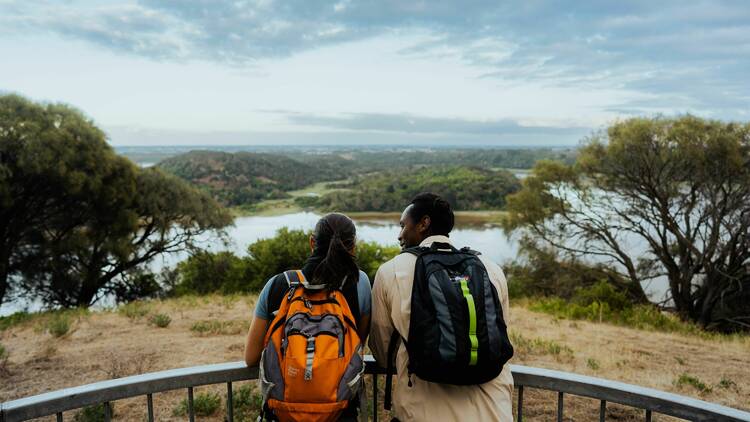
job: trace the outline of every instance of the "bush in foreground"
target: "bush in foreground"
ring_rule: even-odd
[[[171,317],[165,314],[154,314],[149,320],[149,322],[157,327],[162,328],[166,328],[171,322]]]
[[[248,246],[246,257],[239,257],[230,252],[200,252],[177,265],[177,282],[172,289],[171,294],[175,295],[217,293],[225,294],[259,292],[270,277],[285,270],[301,268],[310,253],[309,240],[311,232],[281,228],[274,237],[259,240]],[[372,280],[379,266],[400,252],[398,247],[384,247],[374,242],[359,242],[356,247],[357,261],[358,265]]]
[[[210,416],[215,414],[221,406],[222,400],[218,393],[205,392],[194,395],[193,408],[196,416]],[[188,414],[188,408],[189,404],[187,399],[183,399],[173,411],[173,416],[184,416]]]

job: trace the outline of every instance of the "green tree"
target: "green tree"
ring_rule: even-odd
[[[522,190],[508,198],[506,229],[522,228],[534,239],[552,245],[560,252],[576,257],[596,258],[614,264],[631,284],[630,290],[645,299],[641,283],[659,277],[668,279],[671,304],[682,318],[698,322],[706,327],[733,329],[741,326],[750,327],[750,278],[748,274],[750,259],[750,126],[685,116],[680,118],[636,118],[614,124],[604,133],[593,136],[581,149],[575,165],[545,160],[537,164],[531,176],[524,180]]]
[[[186,260],[181,262],[177,265],[178,283],[170,293],[177,295],[192,293],[203,294],[215,292],[229,293],[250,291],[247,269],[247,260],[237,256],[230,252],[223,252],[213,253],[205,251],[199,251]]]
[[[105,135],[77,111],[61,105],[36,105],[16,95],[0,96],[0,302],[11,288],[16,287],[19,271],[30,266],[38,255],[42,241],[71,232],[85,220],[82,210],[87,198],[91,197],[114,173],[111,167],[97,165],[101,162],[110,162],[114,155],[103,141]]]
[[[231,216],[214,201],[183,182],[156,169],[141,170],[128,160],[117,155],[107,143],[104,133],[78,111],[63,105],[39,105],[14,95],[0,97],[0,254],[0,293],[4,293],[11,282],[28,295],[39,297],[47,304],[65,306],[88,306],[105,294],[123,290],[133,279],[126,274],[162,253],[179,252],[196,247],[197,237],[210,233],[221,234],[221,228],[231,223]]]
[[[248,265],[250,291],[259,291],[264,285],[268,278],[278,273],[288,270],[301,268],[310,254],[309,238],[312,233],[311,231],[293,230],[284,227],[279,229],[273,238],[261,239],[248,246],[247,251],[249,260]]]

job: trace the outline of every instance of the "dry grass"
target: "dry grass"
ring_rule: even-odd
[[[74,330],[59,338],[38,329],[33,319],[0,332],[0,341],[8,352],[7,374],[0,375],[0,402],[107,379],[160,370],[204,364],[242,360],[245,331],[251,317],[255,298],[210,296],[148,302],[148,314],[169,314],[173,319],[167,328],[159,328],[149,323],[145,315],[133,318],[123,312],[101,312],[82,316],[76,321]],[[561,320],[520,307],[512,307],[510,324],[517,352],[512,363],[555,369],[615,380],[673,392],[750,411],[750,342],[749,338],[709,339],[682,334],[653,332],[590,322]],[[556,393],[526,389],[524,397],[527,420],[554,420]],[[596,420],[599,401],[566,396],[566,420]],[[155,408],[158,420],[184,420],[173,415],[173,410],[186,395],[185,390],[155,394]],[[115,420],[142,420],[145,416],[145,397],[117,401]],[[642,412],[610,404],[608,420],[643,420]],[[191,328],[207,321],[219,327],[218,331],[198,334]],[[225,385],[198,387],[195,392],[219,393],[224,401]],[[223,410],[201,420],[222,421]],[[656,416],[655,421],[669,419]]]

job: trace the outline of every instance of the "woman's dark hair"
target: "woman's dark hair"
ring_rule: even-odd
[[[426,215],[430,217],[429,235],[441,235],[448,236],[454,225],[454,215],[450,203],[434,193],[425,192],[417,195],[411,201],[412,206],[409,211],[409,215],[414,223],[418,222]]]
[[[356,283],[359,276],[359,271],[353,252],[356,240],[356,230],[353,221],[345,215],[337,213],[331,213],[320,219],[316,225],[313,235],[315,242],[315,247],[313,251],[313,257],[323,258],[314,270],[312,284],[326,284],[329,289],[339,288],[344,280]]]

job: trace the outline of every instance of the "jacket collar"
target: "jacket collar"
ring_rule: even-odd
[[[434,235],[426,238],[421,242],[419,246],[429,247],[430,246],[435,242],[442,243],[446,243],[451,244],[450,240],[447,236],[441,235]]]

